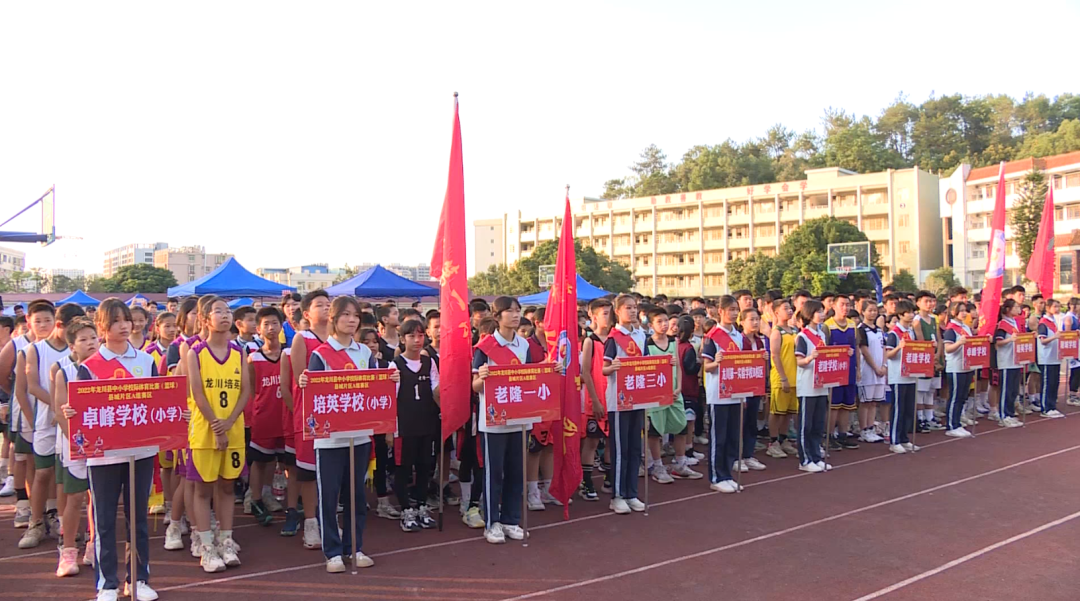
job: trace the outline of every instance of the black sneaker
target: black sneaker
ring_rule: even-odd
[[[840,437],[839,440],[840,445],[845,449],[858,449],[859,445],[851,435],[845,435],[847,436]]]
[[[928,433],[932,432],[932,430],[928,423],[923,421],[919,421],[917,427],[917,433]]]
[[[402,516],[400,522],[400,527],[403,532],[419,532],[422,528],[418,520],[418,510],[413,508],[407,508],[402,512]]]
[[[836,438],[830,436],[829,443],[829,449],[831,452],[842,451],[844,447],[838,442]]]
[[[286,519],[281,531],[280,535],[284,537],[291,537],[296,535],[299,529],[302,515],[296,508],[289,508],[286,513]]]
[[[255,517],[255,521],[259,523],[262,526],[268,526],[274,521],[274,517],[266,507],[262,501],[256,501],[251,504],[251,515]]]
[[[605,494],[610,494],[613,488],[611,481],[606,478],[603,481],[601,491]]]
[[[578,493],[581,499],[585,501],[599,501],[599,496],[592,484],[591,482],[583,482],[579,489]]]

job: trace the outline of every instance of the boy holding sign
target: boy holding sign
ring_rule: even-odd
[[[949,386],[949,394],[946,409],[947,430],[946,435],[951,437],[964,438],[974,436],[961,424],[961,416],[968,397],[975,371],[964,366],[964,352],[967,339],[974,334],[965,323],[968,315],[966,302],[953,302],[948,309],[949,321],[943,333],[944,348],[946,355],[946,370]]]
[[[904,375],[903,362],[903,351],[907,342],[915,340],[915,333],[912,327],[914,319],[915,307],[910,301],[903,300],[896,303],[896,315],[899,323],[894,325],[886,338],[885,347],[885,356],[888,366],[888,380],[892,394],[892,409],[890,439],[890,451],[899,454],[918,451],[919,447],[910,442],[910,435],[915,423],[916,378]]]
[[[1039,321],[1037,331],[1038,344],[1037,349],[1038,363],[1042,377],[1041,404],[1040,408],[1042,416],[1050,418],[1060,418],[1065,416],[1057,408],[1057,402],[1060,374],[1059,340],[1061,336],[1056,323],[1056,317],[1060,311],[1060,302],[1050,298],[1046,303],[1047,314],[1042,316]]]
[[[148,586],[149,562],[148,504],[153,475],[153,459],[155,451],[134,452],[135,508],[126,507],[129,497],[129,457],[118,456],[87,458],[88,477],[91,494],[92,522],[96,552],[94,563],[99,601],[116,601],[119,586],[116,529],[119,500],[123,492],[128,532],[134,527],[138,566],[128,565],[124,596],[129,595],[132,570],[136,575],[139,601],[152,601],[159,596]],[[132,326],[131,313],[126,304],[114,297],[101,302],[96,313],[96,327],[106,343],[78,367],[78,380],[108,380],[118,378],[157,377],[157,368],[150,355],[133,347],[128,341]]]

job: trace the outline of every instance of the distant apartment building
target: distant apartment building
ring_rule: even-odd
[[[330,269],[326,263],[280,268],[256,268],[256,274],[266,279],[288,286],[295,287],[300,294],[331,286],[343,273],[343,269]]]
[[[1048,184],[1054,188],[1055,216],[1056,290],[1070,295],[1079,293],[1080,271],[1080,151],[1041,158],[1031,158],[1005,163],[1006,191],[1005,206],[1007,210],[1004,287],[1022,284],[1026,266],[1021,261],[1013,241],[1012,211],[1021,191],[1024,178],[1034,170],[1042,171]],[[975,168],[965,164],[959,166],[950,176],[940,180],[939,204],[943,225],[944,258],[962,284],[973,289],[982,289],[988,257],[992,215],[994,210],[999,171],[999,165]]]
[[[59,276],[63,276],[73,280],[81,278],[85,278],[85,273],[83,269],[63,268],[53,268],[45,270],[47,276],[51,279]]]
[[[156,251],[167,249],[169,244],[162,242],[154,243],[134,243],[106,251],[103,266],[104,277],[109,278],[113,277],[120,268],[131,265],[140,264],[154,265],[154,256]]]
[[[201,246],[187,246],[183,247],[159,249],[153,253],[153,266],[170,270],[174,275],[178,284],[184,284],[199,279],[212,272],[233,255],[226,253],[206,253],[205,248]]]
[[[651,295],[662,293],[671,296],[719,295],[728,292],[727,262],[745,258],[756,251],[775,256],[784,238],[805,221],[828,215],[849,222],[863,231],[874,245],[882,266],[881,277],[887,283],[900,269],[906,269],[921,281],[928,273],[942,265],[941,220],[937,211],[939,177],[916,168],[861,174],[834,167],[807,171],[805,180],[617,200],[585,198],[574,207],[574,236],[630,268],[638,292]],[[493,264],[511,265],[532,252],[538,244],[555,238],[561,227],[562,215],[526,218],[518,211],[498,218],[474,221],[475,269],[479,273]]]
[[[15,250],[5,247],[0,247],[0,276],[9,276],[15,272],[26,271],[25,253],[21,251]]]

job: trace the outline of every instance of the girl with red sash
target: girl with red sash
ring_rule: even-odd
[[[895,309],[898,323],[894,325],[886,337],[885,348],[885,356],[888,368],[888,380],[892,395],[892,415],[890,421],[890,451],[897,454],[919,451],[919,447],[910,441],[910,434],[913,429],[916,417],[915,409],[916,397],[916,378],[904,375],[902,367],[903,352],[906,342],[916,340],[913,328],[915,309],[914,304],[906,300],[896,302]]]
[[[485,470],[484,512],[486,521],[485,538],[491,544],[504,543],[507,537],[523,541],[525,534],[520,525],[523,490],[522,473],[523,469],[522,436],[526,435],[519,426],[499,423],[499,408],[485,397],[485,384],[489,365],[513,365],[529,363],[528,342],[516,334],[519,325],[521,309],[518,301],[510,297],[497,297],[491,307],[498,326],[494,334],[480,340],[474,352],[472,389],[479,395],[478,429],[482,437],[483,462]]]
[[[796,317],[796,322],[802,329],[796,337],[795,349],[796,365],[796,392],[799,398],[798,433],[798,448],[800,460],[799,470],[814,473],[832,469],[825,462],[821,451],[828,417],[830,402],[828,388],[815,386],[815,366],[818,348],[828,344],[828,334],[823,328],[825,313],[823,305],[818,301],[810,299],[804,302]]]
[[[633,328],[639,314],[635,297],[624,294],[616,298],[614,305],[618,324],[611,332],[605,343],[602,373],[607,379],[606,402],[611,432],[607,447],[612,456],[613,497],[608,508],[619,514],[627,514],[633,511],[645,511],[645,505],[637,498],[638,488],[638,473],[641,466],[642,448],[641,434],[644,427],[644,410],[626,409],[619,410],[616,380],[621,363],[620,358],[641,356],[647,353],[644,332]]]
[[[157,451],[149,450],[135,453],[135,508],[127,507],[130,497],[128,487],[130,475],[128,457],[104,457],[87,459],[96,554],[94,564],[99,599],[116,599],[119,587],[116,529],[119,500],[123,498],[125,520],[135,517],[135,533],[138,567],[128,566],[128,575],[123,594],[128,595],[132,581],[137,581],[140,598],[157,598],[157,594],[149,587],[149,536],[147,519],[149,495],[153,477],[153,458]],[[116,297],[102,301],[96,314],[96,325],[105,345],[78,367],[78,380],[102,380],[157,376],[157,370],[150,355],[134,348],[128,341],[132,326],[130,309]]]
[[[953,302],[948,309],[949,320],[942,334],[946,356],[946,375],[949,384],[946,408],[946,436],[964,439],[973,435],[962,426],[961,419],[974,376],[974,370],[964,367],[964,351],[967,338],[974,335],[965,323],[968,314],[966,302]]]
[[[579,495],[584,501],[598,501],[599,497],[592,480],[593,467],[599,442],[608,435],[609,430],[606,407],[607,378],[602,375],[604,360],[604,347],[612,326],[612,304],[609,299],[601,298],[590,302],[588,310],[593,330],[581,343],[582,379],[582,414],[586,420],[585,435],[581,443],[581,462],[583,475]],[[610,492],[610,470],[606,470],[604,486]]]
[[[526,458],[527,482],[527,506],[530,511],[543,511],[546,504],[558,504],[558,502],[548,491],[554,467],[554,440],[551,430],[555,422],[550,421],[534,424],[528,443],[528,454]],[[529,347],[529,363],[544,363],[548,350],[542,321],[546,310],[542,307],[535,312],[536,319],[531,336],[526,337]]]
[[[998,420],[1001,427],[1019,427],[1023,425],[1015,416],[1015,403],[1019,394],[1022,371],[1015,358],[1015,342],[1017,334],[1022,333],[1021,326],[1017,320],[1021,313],[1021,307],[1014,299],[1006,299],[1001,306],[999,320],[995,332],[994,339],[999,377]]]
[[[1050,298],[1046,303],[1047,313],[1040,318],[1037,328],[1037,355],[1038,363],[1042,376],[1042,383],[1039,408],[1043,417],[1054,418],[1065,417],[1062,413],[1057,410],[1057,402],[1061,365],[1059,341],[1061,334],[1058,330],[1056,318],[1060,311],[1061,306],[1059,301]]]
[[[741,426],[740,417],[741,400],[721,392],[722,380],[720,368],[724,353],[742,351],[744,347],[744,337],[737,327],[739,311],[738,302],[733,296],[725,296],[720,299],[720,314],[721,324],[711,330],[704,341],[701,355],[704,363],[705,401],[709,411],[711,427],[709,435],[709,477],[711,490],[726,494],[732,494],[741,490],[732,475],[732,471],[739,468],[741,451],[738,438]]]

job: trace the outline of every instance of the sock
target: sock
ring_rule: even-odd
[[[528,494],[531,495],[535,494],[539,494],[539,489],[537,481],[528,481]]]
[[[304,520],[305,526],[305,528],[308,523],[317,524],[317,519],[315,518],[307,518]]]
[[[230,530],[219,530],[219,540],[221,541],[230,540],[232,537],[232,532],[231,528]]]
[[[379,497],[378,500],[378,505],[381,506],[388,506],[390,505],[389,498],[387,497]]]
[[[57,512],[57,499],[47,499],[46,506],[46,512]]]
[[[549,479],[539,481],[540,489],[542,492],[550,494],[549,489],[551,480]]]
[[[26,488],[16,488],[16,495],[17,501],[28,501],[29,499]]]
[[[461,493],[462,505],[465,505],[471,501],[471,491],[472,481],[468,482],[459,482]]]
[[[777,438],[777,439],[781,445],[782,444],[786,441],[787,437],[786,435],[779,435]]]
[[[582,484],[587,488],[591,489],[592,485],[593,465],[582,465]]]
[[[213,544],[213,533],[210,531],[203,532],[199,530],[198,535],[203,546],[208,547]],[[194,535],[195,531],[193,528],[192,532]]]
[[[272,489],[270,485],[263,485],[262,487],[261,496],[265,498],[266,497],[271,497],[273,493],[272,494]]]

